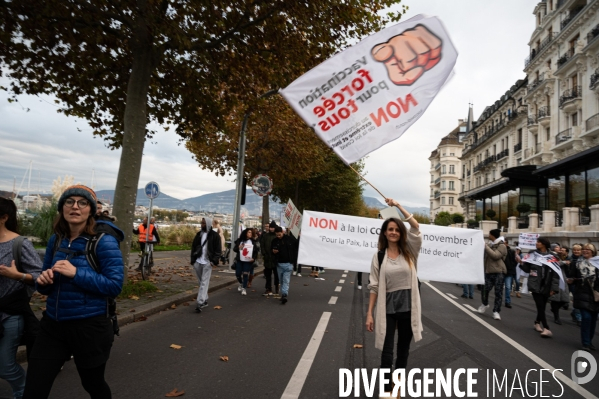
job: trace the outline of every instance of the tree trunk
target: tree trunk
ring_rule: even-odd
[[[269,224],[270,222],[269,209],[269,196],[267,195],[263,197],[262,212],[262,221],[263,225],[265,224]]]
[[[124,231],[125,239],[121,247],[125,269],[125,278],[126,280],[131,243],[135,206],[146,133],[147,115],[147,98],[153,65],[153,50],[151,40],[143,28],[139,28],[138,42],[133,47],[133,59],[131,73],[128,84],[124,120],[124,131],[121,156],[114,197],[114,214],[117,218],[117,225]]]

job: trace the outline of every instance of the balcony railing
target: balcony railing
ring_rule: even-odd
[[[582,225],[589,225],[591,221],[590,214],[590,209],[588,208],[580,208],[579,211],[579,224]]]
[[[537,124],[538,123],[536,118],[533,114],[532,116],[528,116],[527,122],[528,126]]]
[[[521,151],[522,147],[522,144],[521,142],[517,144],[514,147],[514,153],[519,152],[517,151]]]
[[[595,114],[595,115],[590,117],[586,122],[586,131],[588,132],[593,129],[599,126],[599,114]]]
[[[441,180],[440,176],[439,178],[437,178],[434,182],[435,185],[439,183]]]
[[[440,191],[435,191],[434,193],[434,197],[435,199],[439,198],[441,194]]]
[[[590,78],[590,89],[592,90],[598,85],[599,81],[599,69],[598,67]]]
[[[537,119],[545,118],[550,116],[550,108],[549,106],[539,107],[537,114]]]
[[[534,80],[531,84],[528,85],[528,91],[529,93],[536,89],[544,80],[544,73],[541,73],[538,78]]]
[[[435,170],[438,170],[440,168],[441,164],[439,163],[435,165]]]
[[[468,178],[471,174],[471,172],[469,169],[467,172],[467,176]]]
[[[574,87],[569,89],[565,91],[564,92],[560,97],[559,102],[559,106],[561,109],[565,103],[574,99],[581,98],[582,90],[581,91],[581,86],[576,86]]]
[[[558,58],[557,63],[557,70],[561,67],[566,63],[574,56],[575,52],[575,48],[573,47],[569,49],[563,55]]]
[[[530,54],[525,60],[525,68],[527,68],[530,64],[544,49],[548,47],[556,36],[557,35],[556,33],[552,33],[547,35],[542,41],[537,48],[533,48],[530,53]]]
[[[505,149],[496,155],[496,160],[499,160],[509,155],[509,149]]]
[[[599,37],[599,25],[598,23],[587,35],[587,45],[588,45],[598,37]]]
[[[558,0],[557,6],[556,9],[558,9],[565,4],[568,0]]]
[[[570,12],[568,16],[563,20],[561,21],[560,26],[561,30],[568,26],[577,15],[584,7],[580,7],[580,8],[574,10],[570,10]]]
[[[572,128],[569,128],[559,133],[556,137],[556,145],[560,144],[569,140],[572,138]]]

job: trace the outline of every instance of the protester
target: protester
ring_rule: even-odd
[[[485,246],[484,262],[485,274],[485,284],[481,294],[482,304],[478,309],[478,313],[484,313],[489,306],[488,299],[490,290],[494,287],[495,299],[494,298],[493,317],[496,320],[501,320],[500,316],[504,283],[504,276],[507,271],[504,260],[507,255],[507,248],[504,242],[504,238],[500,236],[501,232],[499,229],[494,229],[489,232],[489,240],[493,242]]]
[[[151,244],[160,244],[160,239],[159,234],[156,227],[154,223],[155,218],[151,218],[149,228],[148,227],[148,217],[144,217],[141,224],[138,225],[137,229],[133,229],[133,234],[138,235],[138,241],[142,255],[145,252],[146,236],[148,236],[148,242]],[[146,229],[149,229],[149,233],[147,233]]]
[[[288,296],[290,279],[293,268],[292,262],[297,256],[295,253],[295,244],[292,238],[284,234],[281,227],[277,226],[275,229],[276,238],[272,242],[272,251],[275,257],[277,264],[277,269],[279,280],[281,284],[281,303],[284,304],[288,301]]]
[[[514,249],[515,254],[516,268],[515,290],[517,298],[521,298],[521,293],[522,287],[520,283],[520,279],[523,275],[524,274],[519,266],[523,263],[521,258],[522,254],[522,251],[520,247],[516,246]],[[516,245],[518,245],[518,242],[516,242]]]
[[[593,244],[584,244],[582,247],[582,256],[577,259],[575,278],[568,278],[568,284],[575,284],[574,297],[574,307],[580,310],[581,315],[580,332],[581,330],[582,351],[597,350],[592,343],[596,327],[599,308],[599,301],[595,300],[594,292],[599,292],[599,281],[597,269],[589,260],[597,255],[597,250]]]
[[[212,270],[212,265],[218,265],[219,260],[221,253],[221,248],[220,236],[212,227],[212,219],[208,217],[204,217],[201,221],[201,228],[194,238],[191,251],[191,264],[194,268],[198,280],[199,288],[196,300],[197,304],[195,309],[196,313],[201,313],[203,308],[208,306],[208,290],[210,278]]]
[[[266,279],[265,292],[261,295],[266,296],[273,296],[272,277],[274,273],[274,286],[275,292],[278,296],[279,280],[277,269],[276,260],[272,251],[272,242],[276,237],[275,232],[276,224],[273,219],[269,226],[268,233],[262,234],[260,245],[260,250],[264,260],[264,275]]]
[[[31,288],[42,269],[42,263],[31,242],[18,235],[17,209],[15,203],[11,199],[0,198],[0,378],[6,380],[11,387],[14,398],[21,398],[25,387],[26,373],[17,361],[16,357],[18,346],[23,342],[27,347],[27,355],[29,355],[36,337],[39,331],[39,322],[33,313],[29,304]],[[13,253],[17,254],[17,259],[13,258]]]
[[[246,228],[242,233],[240,237],[235,241],[234,250],[237,253],[236,258],[236,276],[239,283],[238,291],[243,295],[247,295],[247,290],[250,273],[253,269],[254,263],[257,258],[258,250],[254,237],[254,229],[250,228]]]
[[[293,270],[292,274],[295,276],[302,277],[301,272],[301,265],[298,264],[298,260],[299,244],[300,237],[296,238],[295,238],[290,229],[286,229],[286,234],[289,238],[293,244],[293,257],[291,261],[291,262],[293,266]]]
[[[561,288],[549,298],[551,311],[554,315],[554,322],[559,325],[563,325],[559,316],[559,312],[560,308],[564,307],[567,311],[570,300],[570,292],[567,284],[563,284],[564,288]],[[560,261],[559,264],[561,276],[563,281],[566,281],[568,274],[568,265],[569,261]],[[562,249],[559,246],[553,254],[558,259],[567,259],[563,255]]]
[[[213,222],[213,228],[219,235],[221,242],[221,257],[226,251],[226,241],[225,239],[223,230],[218,219],[214,219]],[[217,263],[218,267],[219,263]]]
[[[417,275],[417,261],[422,241],[418,223],[413,216],[407,211],[395,200],[389,198],[385,200],[389,206],[396,206],[410,225],[409,233],[402,221],[392,218],[385,220],[381,228],[378,243],[378,253],[374,254],[371,264],[369,291],[370,297],[366,320],[366,327],[368,331],[375,331],[375,348],[382,350],[380,369],[392,369],[395,335],[396,330],[398,334],[397,347],[396,369],[405,369],[407,365],[410,343],[413,336],[415,343],[422,339],[421,306]],[[391,392],[391,383],[384,387],[385,392]],[[379,263],[379,252],[383,256],[383,260]],[[376,304],[376,315],[372,315]]]
[[[568,272],[567,274],[570,279],[576,277],[577,269],[577,263],[578,259],[582,256],[582,244],[574,244],[572,247],[572,254],[566,258],[566,262],[568,262]],[[573,308],[571,313],[572,321],[576,323],[579,327],[581,322],[581,315],[580,310],[573,305]],[[569,289],[573,296],[575,296],[575,284],[572,282],[568,283]]]
[[[58,202],[58,215],[53,226],[54,234],[49,240],[44,259],[42,272],[36,280],[36,288],[43,295],[47,296],[46,307],[41,320],[41,327],[29,360],[24,398],[29,399],[47,398],[56,377],[66,360],[72,355],[84,389],[94,398],[111,398],[111,391],[104,377],[106,365],[114,338],[114,331],[107,298],[116,298],[121,291],[124,277],[124,265],[118,241],[124,238],[124,233],[112,224],[112,230],[118,233],[117,237],[107,234],[100,236],[94,252],[85,255],[88,241],[96,238],[96,226],[107,221],[95,221],[96,205],[96,196],[93,190],[83,185],[73,185],[64,190]],[[96,269],[89,259],[96,263]]]
[[[551,255],[550,249],[550,243],[548,239],[544,237],[538,237],[536,244],[536,250],[529,254],[529,257],[524,259],[524,263],[521,267],[524,272],[529,273],[528,282],[528,288],[532,294],[537,309],[537,313],[534,325],[535,330],[540,332],[542,337],[551,337],[552,333],[546,320],[545,311],[546,305],[550,296],[559,291],[559,275],[548,266],[543,264],[534,259],[538,256],[546,256]]]
[[[514,281],[516,284],[516,292],[518,291],[519,287],[516,268],[518,264],[516,258],[516,253],[510,246],[506,244],[507,253],[504,261],[506,268],[506,274],[504,279],[505,285],[505,308],[512,308],[511,303],[511,296],[512,288]]]
[[[472,284],[462,284],[463,292],[464,293],[460,296],[463,298],[468,299],[473,299],[474,289],[474,285]]]

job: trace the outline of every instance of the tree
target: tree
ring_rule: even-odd
[[[266,0],[199,0],[192,2],[132,0],[45,0],[0,0],[0,73],[9,77],[13,101],[21,94],[49,94],[56,97],[62,113],[86,119],[96,135],[104,138],[111,149],[121,148],[121,158],[114,198],[114,213],[128,243],[131,239],[131,228],[145,140],[155,134],[146,127],[151,120],[166,127],[173,126],[185,138],[188,125],[229,135],[224,129],[230,110],[241,104],[250,104],[263,87],[283,87],[339,49],[401,17],[402,11],[384,14],[382,10],[399,0],[300,1]],[[129,246],[124,245],[124,259],[128,260]]]
[[[526,203],[519,203],[516,208],[520,215],[521,217],[523,213],[526,213],[530,211],[531,209],[531,208],[530,204]]]
[[[416,213],[413,213],[415,221],[416,220],[417,220],[419,224],[431,224],[429,216],[423,213],[418,212],[414,212]]]
[[[446,211],[443,211],[438,213],[435,217],[434,222],[435,225],[444,226],[448,226],[452,224],[453,222],[452,218],[450,213]]]
[[[291,181],[285,181],[281,184],[275,185],[272,194],[275,199],[284,203],[291,197],[297,194],[297,199],[294,203],[298,209],[359,216],[363,210],[363,201],[362,197],[364,181],[346,165],[341,160],[334,152],[330,151],[326,157],[324,168],[318,172],[312,177],[295,183]],[[359,172],[363,171],[363,164],[361,161],[351,166]]]
[[[492,219],[496,216],[496,212],[492,209],[488,209],[486,212],[486,216],[490,219],[488,220],[494,220]]]
[[[455,213],[451,215],[451,216],[453,223],[463,223],[465,219],[463,215],[458,213]]]

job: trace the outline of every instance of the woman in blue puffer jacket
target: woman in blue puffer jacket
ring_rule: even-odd
[[[48,398],[53,383],[65,360],[73,356],[83,386],[92,398],[111,398],[111,391],[104,378],[105,367],[108,360],[114,337],[112,322],[108,314],[108,298],[114,298],[122,291],[124,267],[118,239],[108,234],[103,235],[98,242],[96,250],[99,271],[94,270],[87,260],[85,252],[87,242],[96,235],[97,223],[108,223],[123,240],[123,232],[109,222],[93,220],[97,208],[95,192],[84,185],[75,185],[67,188],[58,201],[59,214],[54,224],[54,234],[49,241],[41,274],[36,281],[36,288],[42,295],[47,295],[46,308],[41,321],[41,331],[36,341],[29,361],[24,398]]]

